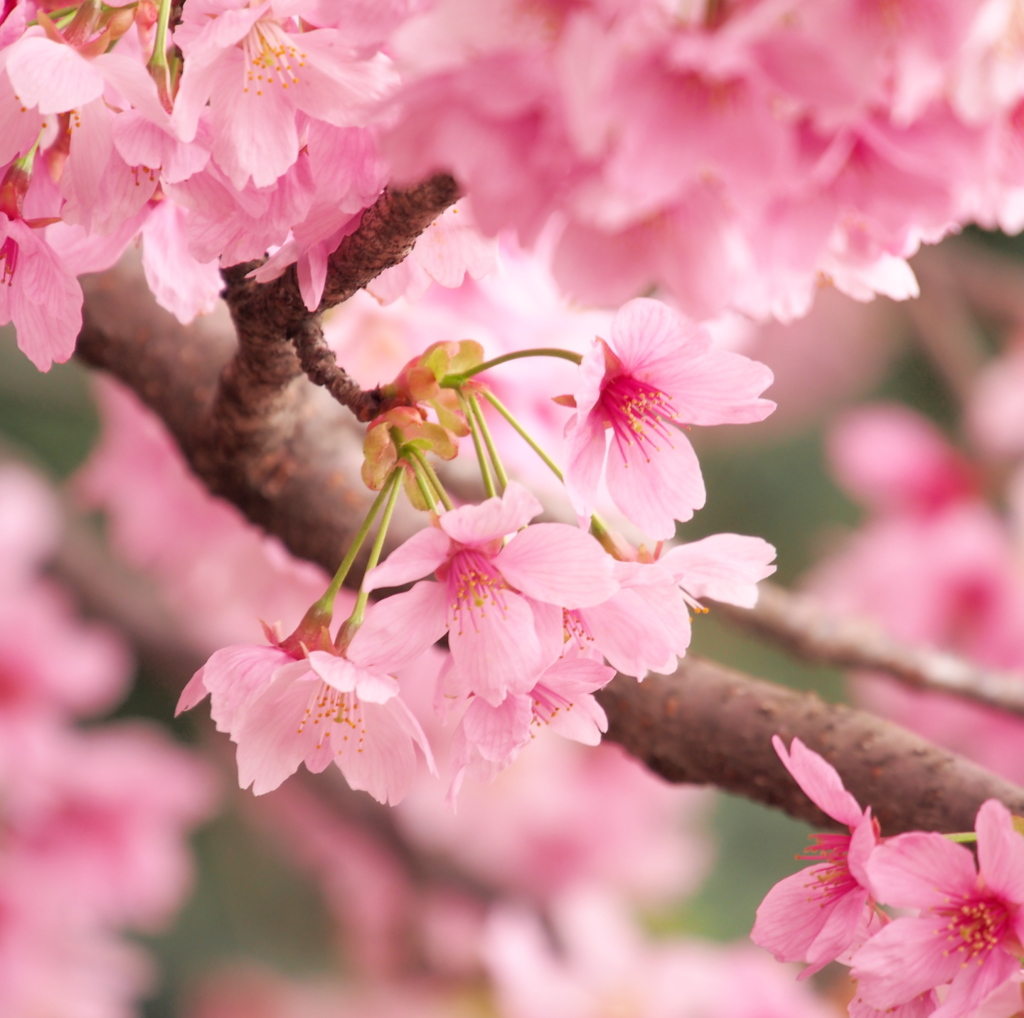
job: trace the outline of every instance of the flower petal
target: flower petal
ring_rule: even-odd
[[[613,575],[614,563],[592,536],[574,527],[557,523],[541,523],[526,527],[495,557],[495,564],[507,581],[529,597],[571,609],[601,604],[615,593],[618,587]]]

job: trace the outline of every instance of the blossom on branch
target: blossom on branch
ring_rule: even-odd
[[[624,305],[613,320],[610,343],[599,338],[581,363],[579,385],[572,398],[577,412],[566,425],[567,457],[566,482],[573,504],[582,518],[592,513],[606,457],[608,485],[613,502],[626,516],[652,538],[665,539],[674,536],[676,520],[686,522],[705,502],[705,489],[695,452],[678,426],[746,423],[763,420],[776,405],[758,396],[773,380],[769,368],[741,355],[713,348],[710,334],[704,328],[690,324],[662,303],[641,297]]]
[[[976,821],[978,865],[969,849],[935,833],[915,832],[901,835],[880,846],[865,865],[871,882],[881,899],[897,908],[920,908],[920,915],[897,918],[860,949],[852,959],[853,975],[858,981],[859,994],[867,1004],[883,1010],[904,1003],[948,983],[948,991],[933,1015],[937,1018],[963,1018],[1020,971],[1024,925],[1024,843],[1008,810],[994,799],[982,804]]]
[[[772,951],[779,961],[806,961],[809,967],[801,974],[804,979],[856,946],[878,923],[865,866],[878,841],[878,829],[869,809],[864,810],[844,788],[837,772],[823,759],[794,737],[789,752],[777,735],[772,742],[783,764],[811,800],[829,816],[849,826],[850,834],[815,834],[804,858],[815,864],[775,884],[760,906],[751,936],[754,942]]]
[[[226,731],[238,746],[239,785],[259,795],[275,789],[303,763],[316,774],[335,762],[352,788],[367,791],[380,802],[397,803],[408,790],[417,771],[416,746],[433,772],[434,766],[429,746],[419,723],[400,697],[396,679],[360,667],[337,653],[314,648],[301,657],[292,638],[269,646],[234,646],[216,652],[183,690],[177,712],[191,708],[209,693],[212,698],[211,713],[220,731]]]
[[[412,661],[447,632],[455,666],[467,688],[497,707],[509,693],[525,693],[533,688],[546,664],[559,655],[561,639],[542,641],[532,603],[576,609],[602,603],[617,591],[612,560],[589,535],[561,523],[526,524],[543,509],[538,501],[522,486],[512,481],[502,496],[444,513],[435,526],[415,534],[367,576],[364,586],[370,590],[400,585],[434,572],[438,582],[424,581],[373,606],[349,647],[351,657],[369,666],[389,659],[395,668]],[[515,536],[506,544],[504,538],[514,532]]]

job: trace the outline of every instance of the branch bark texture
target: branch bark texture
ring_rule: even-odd
[[[837,825],[812,805],[781,764],[770,742],[776,733],[788,744],[794,735],[831,762],[862,806],[871,805],[885,836],[916,829],[950,832],[972,830],[978,807],[988,798],[1000,799],[1013,813],[1024,814],[1024,790],[976,765],[874,715],[771,684],[689,655],[672,676],[650,675],[640,683],[621,675],[597,695],[609,718],[609,736],[669,781],[715,785],[824,827]]]

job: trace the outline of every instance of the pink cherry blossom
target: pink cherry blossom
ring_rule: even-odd
[[[295,652],[280,645],[230,647],[215,653],[184,689],[177,712],[191,708],[209,692],[212,697],[211,713],[219,730],[228,732],[236,744],[240,786],[260,795],[276,788],[303,763],[316,774],[335,762],[352,788],[367,791],[380,802],[396,803],[408,789],[417,770],[415,747],[419,748],[431,770],[435,765],[420,725],[400,697],[396,679],[357,666],[344,657],[317,649],[296,660]]]
[[[607,718],[592,694],[614,678],[614,669],[585,657],[569,655],[557,660],[544,671],[539,680],[527,694],[509,693],[500,705],[494,706],[481,697],[473,698],[456,731],[453,741],[453,775],[449,801],[454,801],[466,769],[479,780],[489,781],[514,761],[520,749],[530,741],[536,728],[547,727],[566,738],[588,745],[597,745],[607,726]]]
[[[582,650],[591,650],[604,657],[616,671],[642,679],[650,670],[665,675],[673,671],[689,644],[691,634],[689,613],[685,599],[670,571],[658,563],[616,562],[614,574],[621,588],[606,601],[595,606],[563,611],[563,624],[566,641],[572,641]]]
[[[773,402],[757,398],[773,377],[768,368],[741,355],[714,349],[708,331],[688,323],[661,302],[641,298],[627,303],[613,320],[610,343],[599,339],[580,365],[580,384],[575,394],[576,413],[566,425],[567,455],[566,483],[576,511],[585,518],[592,512],[606,455],[608,489],[617,507],[652,538],[665,539],[674,535],[676,521],[687,521],[705,502],[704,484],[693,448],[677,426],[751,422],[763,419],[775,408]]]
[[[804,979],[854,947],[876,923],[865,866],[878,842],[877,823],[843,787],[838,773],[823,759],[794,737],[788,754],[781,739],[775,735],[772,743],[787,769],[810,799],[829,816],[849,826],[850,834],[815,834],[804,858],[815,864],[777,883],[759,906],[751,939],[771,951],[779,961],[806,961],[809,967],[801,974]]]
[[[685,594],[694,600],[705,598],[749,608],[757,603],[757,582],[774,573],[775,548],[761,538],[734,534],[716,534],[695,542],[675,546],[661,556],[657,562],[668,569]]]
[[[17,332],[18,345],[40,371],[48,370],[54,361],[64,362],[73,354],[81,324],[82,291],[77,281],[66,269],[46,242],[24,220],[9,217],[0,210],[0,325],[13,321]]]
[[[209,100],[213,139],[212,156],[238,191],[250,181],[257,187],[272,185],[295,162],[301,147],[298,112],[337,126],[349,126],[364,121],[369,104],[381,97],[392,77],[383,60],[365,60],[349,50],[341,32],[330,28],[301,32],[290,18],[276,18],[271,2],[247,4],[242,0],[203,0],[189,5],[173,39],[185,55],[184,69],[172,119],[184,141],[193,139],[200,115]]]
[[[879,897],[896,908],[921,908],[920,915],[898,918],[879,932],[855,954],[852,964],[860,995],[868,1005],[882,1009],[901,1004],[935,988],[949,984],[943,1001],[933,1014],[939,1018],[960,1018],[973,1012],[982,1001],[1019,972],[1024,925],[1024,841],[1015,829],[1009,811],[995,799],[982,804],[976,820],[978,866],[970,850],[934,833],[914,832],[898,836],[879,847],[866,864],[868,876]]]
[[[435,527],[417,533],[368,574],[365,583],[370,589],[399,585],[435,571],[439,582],[423,581],[407,592],[389,597],[372,607],[349,647],[349,656],[369,667],[386,660],[395,668],[412,661],[447,632],[454,663],[468,689],[498,707],[509,692],[525,693],[532,689],[546,664],[559,655],[557,649],[542,646],[531,601],[572,609],[603,603],[616,591],[612,560],[592,537],[573,527],[552,522],[526,526],[543,508],[535,497],[513,481],[502,496],[444,513]],[[504,537],[516,534],[506,545]]]

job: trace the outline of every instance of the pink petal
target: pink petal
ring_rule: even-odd
[[[304,678],[278,674],[273,683],[247,707],[232,737],[238,745],[237,756],[240,788],[253,786],[253,794],[260,795],[277,788],[283,780],[292,774],[303,760],[315,753],[318,743],[322,745],[327,729],[310,722],[302,726],[307,709],[321,687],[321,681],[306,668]]]
[[[697,457],[687,438],[679,432],[672,435],[672,445],[664,444],[656,451],[638,443],[626,447],[627,460],[623,458],[615,444],[610,448],[608,466],[608,488],[615,505],[650,538],[667,540],[675,535],[676,521],[685,522],[691,518],[694,511],[704,505],[706,494]]]
[[[675,419],[688,424],[707,425],[751,423],[762,420],[772,413],[776,404],[770,400],[757,398],[773,382],[773,374],[766,365],[729,351],[710,350],[705,356],[670,373],[666,372],[658,375],[657,385],[671,397]]]
[[[711,337],[707,331],[686,321],[675,311],[660,301],[647,298],[637,298],[623,305],[613,320],[610,343],[622,361],[625,373],[638,376],[660,388],[664,388],[659,379],[649,375],[652,364],[656,372],[661,364],[666,362],[680,365],[680,370],[699,357],[710,347]]]
[[[1006,900],[1018,905],[1024,904],[1024,838],[1014,829],[1012,818],[1006,807],[996,800],[991,799],[983,803],[978,813],[976,823],[979,869],[988,887]]]
[[[954,977],[944,1001],[933,1013],[933,1018],[962,1018],[976,1012],[984,1000],[1020,971],[1020,961],[1008,952],[997,948],[991,951],[980,965],[976,963],[962,966],[960,972]],[[1019,1012],[1020,997],[1018,992],[1016,1003]]]
[[[493,607],[471,613],[449,628],[450,648],[455,665],[471,690],[495,706],[499,705],[508,693],[526,693],[533,687],[540,673],[542,660],[542,649],[535,631],[532,610],[523,598],[509,591],[505,591],[503,608]]]
[[[529,741],[532,716],[530,696],[525,694],[509,694],[499,705],[492,705],[480,697],[475,697],[464,715],[460,726],[465,737],[484,759],[501,764],[521,746]]]
[[[382,563],[367,573],[362,588],[369,591],[384,587],[395,587],[430,575],[447,559],[451,545],[449,537],[436,527],[428,527],[418,532],[389,554]]]
[[[949,899],[960,898],[972,893],[976,885],[976,875],[972,853],[967,848],[952,842],[937,833],[912,832],[889,839],[877,848],[865,865],[872,887],[879,898],[894,907],[922,908],[944,904]]]
[[[581,518],[587,519],[593,511],[607,451],[607,432],[596,415],[577,414],[569,420],[565,428],[566,448],[566,460],[565,479],[566,488],[573,507]]]
[[[543,508],[535,496],[519,483],[512,480],[501,497],[492,497],[477,505],[468,505],[443,514],[439,522],[440,528],[454,540],[465,546],[480,545],[516,532],[542,512]]]
[[[778,961],[805,961],[810,947],[826,923],[829,913],[827,907],[823,908],[812,892],[819,885],[815,878],[816,873],[826,871],[829,867],[825,865],[809,867],[784,879],[773,886],[757,909],[755,923],[750,935],[753,942],[771,951]]]
[[[829,816],[853,828],[859,824],[864,813],[852,795],[844,789],[841,778],[834,768],[818,754],[810,750],[797,738],[793,739],[788,754],[782,741],[778,736],[774,736],[772,742],[777,753],[789,772],[810,800]]]
[[[352,789],[369,792],[378,802],[394,805],[405,796],[418,770],[415,748],[417,744],[423,752],[431,772],[436,772],[426,739],[418,723],[401,699],[396,697],[385,704],[366,703],[362,707],[366,734],[361,749],[335,747],[333,759]]]
[[[676,580],[688,594],[697,599],[706,598],[743,607],[753,607],[757,601],[757,582],[775,572],[775,566],[771,564],[777,554],[774,547],[761,538],[730,534],[716,534],[698,541],[673,547],[659,559],[659,563],[671,571]]]
[[[619,587],[613,576],[613,561],[591,535],[571,526],[555,523],[543,523],[528,526],[496,555],[495,563],[506,580],[529,597],[572,609],[600,604],[613,595]]]
[[[858,981],[860,994],[866,1002],[882,1010],[903,1003],[946,982],[960,971],[961,961],[958,953],[946,953],[947,940],[944,923],[933,916],[899,918],[878,932],[853,957],[851,975]]]
[[[360,667],[374,671],[391,672],[411,663],[443,636],[446,629],[447,594],[445,585],[430,581],[417,583],[410,591],[390,596],[370,606],[364,622],[347,648],[347,658]]]
[[[827,917],[824,925],[809,947],[805,957],[810,967],[801,974],[801,978],[806,978],[836,959],[850,948],[856,940],[863,914],[868,906],[868,893],[865,888],[842,895],[829,907],[824,907]]]
[[[7,63],[8,75],[23,106],[37,106],[42,114],[62,113],[98,99],[103,94],[104,80],[98,70],[72,47],[39,36],[24,37],[11,47]]]
[[[390,676],[377,674],[358,667],[345,658],[322,651],[312,651],[309,656],[309,666],[328,685],[342,693],[355,693],[360,701],[383,703],[399,694],[398,682]]]

